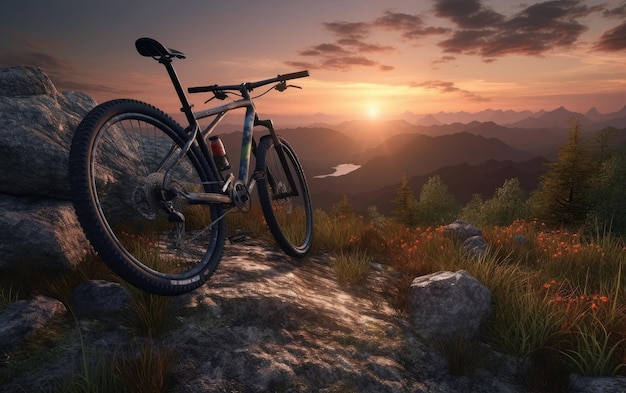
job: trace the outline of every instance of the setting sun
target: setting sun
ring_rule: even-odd
[[[368,109],[367,114],[369,118],[377,118],[379,114],[378,108],[374,106],[370,106]]]

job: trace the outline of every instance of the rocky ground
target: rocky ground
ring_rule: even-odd
[[[366,285],[352,288],[339,284],[335,278],[328,257],[316,257],[296,262],[277,250],[251,241],[228,246],[220,267],[207,285],[189,294],[176,298],[167,329],[155,342],[157,347],[171,349],[175,367],[168,380],[168,393],[212,392],[530,392],[524,377],[515,373],[515,361],[494,355],[493,363],[469,376],[454,376],[449,373],[446,361],[432,346],[415,336],[407,320],[391,308],[381,294],[388,272],[373,270]],[[54,382],[80,372],[83,349],[89,358],[101,358],[126,346],[133,335],[132,329],[123,320],[121,311],[109,315],[75,320],[67,316],[45,329],[46,333],[37,335],[38,345],[26,344],[25,348],[5,355],[0,361],[0,374],[5,372],[0,392],[27,392],[48,391]]]

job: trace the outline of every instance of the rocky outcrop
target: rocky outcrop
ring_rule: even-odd
[[[168,393],[247,392],[421,392],[518,393],[524,390],[506,381],[509,375],[496,365],[470,376],[450,375],[445,358],[431,346],[414,335],[413,327],[384,301],[381,286],[389,280],[391,272],[375,270],[360,290],[356,292],[338,283],[327,256],[313,256],[299,263],[255,240],[228,245],[218,270],[207,284],[193,292],[173,298],[166,331],[152,339],[156,349],[171,351],[174,361],[169,377]],[[111,309],[104,314],[77,317],[77,321],[66,317],[66,327],[43,348],[29,359],[9,361],[4,367],[10,377],[0,389],[4,392],[48,391],[54,383],[81,372],[82,357],[86,354],[88,362],[103,361],[133,349],[138,341],[121,305],[117,312]],[[74,310],[77,298],[99,298],[98,304],[115,303],[119,287],[101,282],[90,282],[75,292],[71,303]],[[0,352],[0,371],[3,366]]]
[[[95,101],[85,94],[74,92],[58,92],[48,77],[38,67],[9,67],[0,69],[0,271],[16,268],[35,268],[66,269],[75,265],[85,256],[89,248],[88,243],[78,225],[71,203],[68,176],[68,158],[73,132],[85,114],[95,106]]]

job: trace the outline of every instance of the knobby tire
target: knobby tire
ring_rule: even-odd
[[[218,204],[189,204],[180,192],[217,192],[216,175],[211,172],[199,149],[194,145],[179,163],[177,158],[188,137],[183,129],[170,117],[155,107],[139,101],[123,99],[103,103],[90,111],[77,128],[71,147],[69,163],[69,175],[73,201],[78,219],[93,248],[111,269],[129,283],[147,292],[162,295],[177,295],[191,291],[206,282],[219,264],[223,247],[225,228],[224,220],[220,220],[210,227],[211,222],[223,215],[223,207]],[[179,228],[184,220],[184,232]],[[168,182],[165,173],[170,173]],[[163,168],[173,168],[168,172]]]

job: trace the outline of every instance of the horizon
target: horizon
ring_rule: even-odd
[[[137,98],[175,114],[180,106],[163,67],[135,53],[134,40],[146,35],[187,54],[187,59],[174,62],[184,87],[219,83],[228,84],[251,81],[308,68],[312,77],[291,81],[304,89],[271,94],[256,102],[259,112],[284,116],[312,116],[319,114],[355,119],[393,119],[410,112],[416,115],[460,112],[475,113],[488,110],[548,112],[560,107],[583,114],[595,107],[602,114],[618,112],[626,103],[626,2],[591,0],[535,1],[529,3],[488,0],[395,1],[392,6],[373,1],[329,2],[291,2],[269,1],[250,12],[250,4],[234,2],[211,5],[199,0],[176,4],[157,0],[148,8],[135,2],[77,3],[66,0],[51,3],[28,0],[3,4],[0,21],[5,38],[0,44],[0,66],[29,65],[41,66],[59,89],[83,91],[101,102],[116,98]],[[191,95],[189,100],[201,110],[207,95]],[[116,17],[113,24],[94,21],[94,16],[112,14]]]

